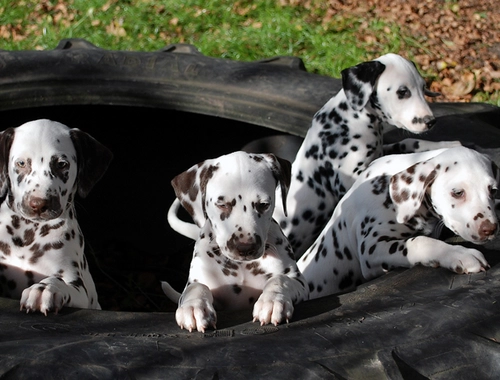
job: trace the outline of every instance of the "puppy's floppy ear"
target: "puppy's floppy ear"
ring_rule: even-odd
[[[364,108],[368,102],[370,97],[373,92],[375,84],[379,77],[385,69],[385,65],[378,61],[371,61],[367,62],[364,62],[352,67],[345,69],[341,71],[343,89],[349,105],[353,110],[358,111]]]
[[[14,139],[15,131],[13,128],[9,128],[4,131],[0,133],[0,198],[5,196],[9,186],[9,176],[8,172],[9,158],[10,150]]]
[[[439,166],[432,164],[434,163],[430,160],[415,164],[400,172],[392,176],[390,180],[390,196],[396,210],[396,218],[398,223],[405,223],[413,217],[420,207],[425,195],[427,189],[435,179],[439,171]]]
[[[198,227],[202,227],[207,219],[205,204],[206,187],[208,182],[218,168],[216,164],[212,164],[213,160],[207,160],[191,167],[191,168],[186,171],[176,176],[171,182],[173,188],[177,197],[182,205],[191,216]]]
[[[272,171],[274,176],[279,184],[281,190],[281,194],[283,205],[283,209],[285,216],[287,215],[286,204],[286,199],[290,185],[291,181],[291,163],[287,160],[276,156],[272,154],[264,154],[271,166]]]
[[[86,197],[90,191],[103,175],[107,169],[113,157],[111,151],[88,134],[76,128],[70,130],[70,137],[77,153],[77,163],[78,167],[77,180],[77,184],[78,194],[82,197]]]

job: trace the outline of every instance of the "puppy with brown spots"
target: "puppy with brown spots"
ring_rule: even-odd
[[[8,129],[0,133],[0,193],[4,199],[0,207],[0,295],[20,299],[21,310],[47,312],[56,312],[64,306],[83,308],[100,309],[96,289],[84,253],[84,238],[77,222],[74,206],[75,195],[85,197],[105,172],[112,158],[110,151],[86,133],[49,120],[36,120],[15,128]]]
[[[275,204],[275,191],[279,185],[285,200],[290,178],[290,163],[269,154],[250,154],[243,152],[236,152],[214,159],[206,160],[174,178],[172,183],[178,199],[171,207],[168,220],[173,229],[196,239],[187,285],[181,296],[165,282],[161,284],[167,296],[179,304],[176,314],[177,325],[190,331],[196,330],[203,332],[208,328],[216,328],[216,310],[235,310],[253,307],[253,319],[263,324],[272,323],[276,325],[292,318],[295,303],[308,299],[308,293],[303,276],[298,270],[291,247],[279,226],[272,217]],[[179,203],[190,213],[196,225],[186,226],[175,214]]]
[[[457,273],[473,273],[485,270],[489,265],[480,251],[458,245],[451,245],[432,237],[434,231],[439,231],[443,225],[465,240],[477,244],[483,244],[495,238],[498,231],[498,223],[495,211],[494,195],[497,189],[498,167],[485,156],[464,146],[420,153],[386,156],[374,161],[354,184],[337,206],[332,217],[315,242],[297,263],[308,283],[311,299],[353,289],[361,283],[379,276],[394,268],[420,265],[446,268]]]

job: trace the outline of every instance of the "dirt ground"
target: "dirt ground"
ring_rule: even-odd
[[[487,93],[494,99],[498,99],[500,90],[500,12],[498,12],[498,0],[346,0],[342,1],[334,0],[323,1],[311,0],[281,0],[282,4],[301,5],[313,9],[317,7],[328,7],[321,12],[322,22],[328,23],[331,18],[342,16],[346,17],[361,16],[367,19],[380,19],[398,27],[402,35],[410,37],[402,43],[403,50],[398,53],[413,60],[423,72],[432,78],[430,88],[443,94],[437,101],[482,101],[483,93]],[[362,25],[359,38],[367,42],[369,46],[376,46],[384,43],[384,35],[370,35]]]

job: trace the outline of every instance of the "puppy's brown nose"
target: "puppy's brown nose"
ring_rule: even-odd
[[[237,243],[236,248],[240,254],[244,257],[249,256],[254,256],[257,252],[260,247],[260,244],[254,243]]]
[[[47,210],[48,206],[48,200],[43,198],[37,197],[31,197],[29,201],[29,206],[33,212],[39,215]]]
[[[497,224],[493,223],[486,219],[481,224],[479,230],[480,237],[484,239],[485,238],[495,235],[495,234],[497,230]]]

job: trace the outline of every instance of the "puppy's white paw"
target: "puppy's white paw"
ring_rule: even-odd
[[[293,303],[290,297],[285,296],[284,294],[271,291],[264,291],[255,304],[253,310],[253,321],[260,321],[261,326],[270,323],[274,324],[275,326],[283,322],[287,322],[288,323],[292,316],[294,310]]]
[[[52,311],[56,313],[66,304],[69,296],[67,293],[67,285],[63,280],[57,277],[49,277],[41,282],[33,285],[23,290],[20,302],[20,311],[25,309],[28,313],[31,312],[39,311],[46,315]]]
[[[176,320],[181,329],[185,329],[192,333],[193,329],[204,333],[207,328],[216,328],[217,316],[212,304],[209,300],[203,299],[194,299],[183,303],[176,311]]]
[[[481,252],[477,250],[457,245],[458,246],[453,246],[453,250],[445,259],[441,261],[440,265],[447,268],[452,271],[460,274],[477,273],[481,271],[484,271],[489,268],[489,265]]]

